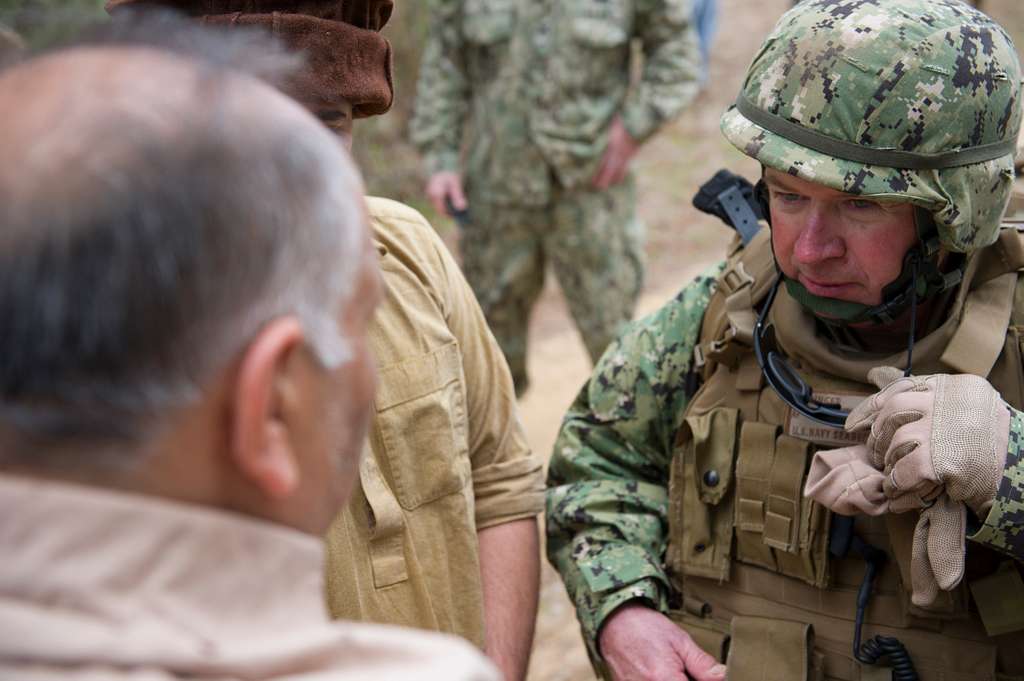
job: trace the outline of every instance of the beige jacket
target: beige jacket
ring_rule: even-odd
[[[39,681],[54,679],[247,679],[387,680],[428,679],[496,681],[498,677],[485,660],[466,643],[445,636],[372,625],[328,622],[322,605],[321,580],[322,551],[316,539],[283,527],[224,512],[123,493],[0,475],[0,680]]]
[[[387,294],[371,327],[371,343],[377,358],[380,379],[368,449],[361,470],[361,483],[350,504],[328,533],[327,593],[330,612],[335,617],[418,627],[458,634],[482,647],[484,642],[483,602],[477,542],[477,530],[535,515],[544,507],[542,462],[531,453],[519,420],[511,378],[503,357],[466,282],[446,248],[422,215],[398,202],[372,198],[367,201]]]

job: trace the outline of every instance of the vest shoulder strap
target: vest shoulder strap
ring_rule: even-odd
[[[1024,380],[1024,351],[1019,340],[1024,329],[1024,224],[1005,224],[987,262],[980,265],[975,284],[977,292],[964,306],[963,317],[957,330],[943,354],[942,362],[955,371],[985,376],[1015,408],[1021,408],[1024,396],[1021,385]],[[998,300],[1005,300],[1008,294],[1010,298],[1009,311]],[[984,359],[994,357],[995,361]]]
[[[706,381],[717,364],[735,365],[752,345],[757,313],[756,307],[766,296],[774,279],[776,271],[769,230],[762,227],[745,246],[736,238],[724,269],[717,282],[705,313],[699,342],[695,349],[694,367]]]

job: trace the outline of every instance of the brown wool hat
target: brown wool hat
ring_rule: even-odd
[[[175,9],[211,25],[255,27],[268,31],[290,48],[301,51],[307,56],[307,66],[289,85],[289,93],[313,110],[320,110],[342,101],[351,102],[355,118],[383,114],[390,108],[393,98],[392,63],[391,45],[378,33],[390,18],[394,0],[107,0],[106,9],[113,14],[124,8],[163,7]]]

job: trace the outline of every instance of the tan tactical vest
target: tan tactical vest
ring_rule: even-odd
[[[666,563],[676,591],[672,617],[705,649],[729,664],[729,681],[824,679],[890,679],[891,669],[859,665],[851,654],[857,594],[866,567],[859,555],[833,559],[827,551],[832,514],[800,493],[814,451],[851,443],[849,434],[818,425],[792,411],[764,382],[751,346],[756,310],[775,276],[768,231],[763,229],[744,249],[737,239],[706,313],[695,361],[705,380],[689,404],[676,444],[670,480],[670,541]],[[1024,585],[1012,564],[981,545],[970,545],[965,582],[926,611],[909,603],[910,549],[916,514],[856,518],[856,534],[889,554],[890,560],[878,577],[866,614],[863,640],[879,634],[898,637],[907,648],[922,681],[1024,679]],[[970,259],[947,321],[914,345],[913,373],[972,373],[987,377],[1012,406],[1024,409],[1024,373],[1021,348],[1024,320],[1024,238],[1009,224],[995,245]],[[782,288],[770,314],[780,345],[820,400],[831,397],[848,408],[876,389],[865,382],[868,368],[877,365],[905,366],[905,354],[867,359],[852,355],[838,356],[815,332],[813,319]],[[990,638],[986,628],[1013,631]],[[984,624],[978,607],[990,614]]]

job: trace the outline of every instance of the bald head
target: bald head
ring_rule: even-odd
[[[0,72],[0,110],[7,112],[0,134],[0,318],[11,321],[0,328],[0,434],[33,443],[137,439],[169,409],[189,403],[269,319],[286,314],[298,316],[323,363],[337,365],[348,355],[335,315],[366,255],[360,179],[337,140],[299,106],[260,80],[203,57],[201,29],[189,27],[188,57],[162,48],[131,44],[82,46],[40,57]],[[236,45],[236,56],[255,64],[277,53],[261,44],[249,57]],[[207,42],[222,56],[228,36],[215,35]],[[18,455],[15,446],[0,453],[0,458]]]

